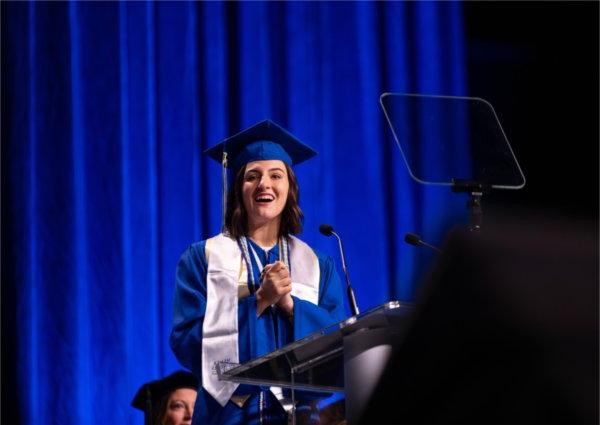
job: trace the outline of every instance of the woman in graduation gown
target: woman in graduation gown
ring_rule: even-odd
[[[278,398],[282,398],[281,391],[221,381],[217,378],[216,363],[243,363],[277,349],[324,327],[344,319],[343,293],[332,259],[315,251],[295,236],[301,231],[302,213],[298,205],[298,185],[291,167],[315,155],[314,151],[272,121],[265,120],[241,132],[205,152],[221,163],[224,150],[233,175],[233,185],[228,194],[224,233],[191,245],[183,254],[177,266],[174,302],[174,320],[170,344],[179,361],[201,378],[192,424],[267,424],[287,423],[286,414]]]

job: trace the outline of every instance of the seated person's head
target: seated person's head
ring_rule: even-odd
[[[132,406],[144,411],[146,416],[152,425],[187,425],[191,423],[192,416],[197,393],[198,380],[191,372],[178,371],[162,379],[149,382],[143,385],[138,391],[132,402]]]

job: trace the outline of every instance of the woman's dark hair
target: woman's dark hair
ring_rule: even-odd
[[[247,212],[243,203],[242,187],[243,185],[246,166],[243,166],[235,176],[234,185],[230,188],[227,199],[227,208],[225,220],[225,230],[229,236],[236,238],[247,235],[248,229],[248,221]],[[299,189],[296,177],[291,167],[284,163],[286,168],[289,184],[289,189],[286,204],[282,212],[279,232],[279,236],[295,235],[301,233],[302,229],[303,214],[299,206]]]
[[[176,390],[172,390],[162,397],[160,401],[154,410],[153,409],[152,422],[151,420],[152,425],[161,425],[166,415],[168,406],[168,402],[172,393]]]

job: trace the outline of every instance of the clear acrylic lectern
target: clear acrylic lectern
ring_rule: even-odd
[[[217,368],[220,379],[243,384],[289,388],[292,395],[291,406],[295,405],[295,390],[307,390],[321,392],[345,391],[346,416],[349,424],[356,423],[383,371],[391,354],[408,327],[412,306],[407,303],[392,301],[353,317],[325,328],[278,350],[240,365],[219,364]]]

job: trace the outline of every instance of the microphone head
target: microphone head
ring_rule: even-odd
[[[419,235],[414,234],[410,233],[407,233],[405,236],[404,241],[412,245],[418,246],[421,242],[421,239]]]
[[[319,227],[319,229],[320,233],[326,236],[331,236],[333,233],[333,228],[331,225],[327,224],[321,224]]]

